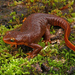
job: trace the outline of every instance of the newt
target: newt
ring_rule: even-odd
[[[21,27],[20,31],[15,30],[7,32],[5,36],[3,37],[3,41],[8,44],[11,44],[11,46],[14,45],[17,47],[17,45],[25,45],[34,49],[32,52],[28,53],[29,56],[27,57],[32,58],[34,57],[41,51],[42,47],[41,46],[37,44],[39,42],[43,35],[45,36],[45,41],[48,42],[48,41],[51,42],[50,39],[50,25],[57,26],[59,26],[64,29],[65,32],[64,39],[67,46],[74,51],[75,51],[75,47],[68,39],[68,38],[70,34],[71,29],[69,23],[65,20],[62,18],[51,14],[39,13],[34,13],[36,14],[32,14],[28,16]]]

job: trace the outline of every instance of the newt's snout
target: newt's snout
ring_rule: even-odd
[[[4,36],[3,39],[4,42],[8,44],[14,44],[15,46],[16,43],[14,38],[10,38],[6,36]]]
[[[6,44],[9,39],[8,38],[7,39],[5,35],[3,38],[3,40]]]

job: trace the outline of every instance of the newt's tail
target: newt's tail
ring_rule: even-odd
[[[64,35],[65,42],[68,47],[74,51],[75,51],[75,47],[68,39],[69,35],[68,37],[70,28],[68,27],[66,31],[65,29],[65,37]]]
[[[52,17],[47,18],[50,24],[55,26],[59,26],[63,28],[65,31],[64,39],[67,46],[74,51],[75,51],[75,46],[68,40],[69,34],[70,36],[70,31],[71,29],[69,23],[67,21],[60,17],[54,16],[50,16]]]

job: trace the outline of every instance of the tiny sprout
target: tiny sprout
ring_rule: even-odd
[[[17,17],[13,16],[13,20],[17,19],[15,18]]]
[[[11,12],[10,16],[15,15],[17,13],[15,12]]]
[[[12,19],[11,18],[10,23],[12,23]]]
[[[24,14],[22,14],[21,17],[24,17]]]
[[[34,0],[29,0],[32,2],[34,2]]]

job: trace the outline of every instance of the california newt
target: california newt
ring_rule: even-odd
[[[33,58],[35,56],[41,51],[42,47],[41,46],[37,44],[39,40],[40,40],[43,35],[45,36],[45,41],[49,41],[50,43],[50,25],[57,26],[58,26],[62,27],[65,31],[64,39],[67,46],[74,51],[75,51],[75,47],[68,39],[68,38],[70,34],[70,30],[71,30],[70,26],[68,22],[62,18],[54,15],[41,13],[34,13],[36,14],[32,14],[29,16],[28,17],[24,22],[22,26],[21,27],[20,31],[18,31],[16,30],[7,32],[3,39],[4,42],[8,44],[15,45],[17,48],[17,45],[25,45],[34,49],[34,51],[30,53],[27,54],[29,54],[28,58],[29,57]]]

